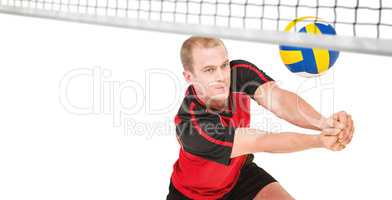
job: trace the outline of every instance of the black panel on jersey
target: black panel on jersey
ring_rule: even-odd
[[[208,113],[200,113],[201,106],[192,101],[189,106],[189,113],[180,115],[182,119],[180,123],[176,125],[176,133],[185,151],[186,151],[195,155],[227,165],[229,165],[231,156],[232,146],[234,138],[235,127],[226,127],[220,122],[219,115]]]
[[[232,60],[231,62],[230,60],[231,74],[231,87],[234,92],[244,92],[249,95],[253,98],[253,96],[257,88],[261,85],[269,81],[274,81],[272,78],[267,75],[260,69],[255,65],[254,64],[244,60]]]

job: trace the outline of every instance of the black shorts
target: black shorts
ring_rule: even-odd
[[[253,161],[253,155],[249,157],[251,157],[252,158],[247,160],[247,162],[241,170],[239,179],[236,184],[231,191],[226,194],[221,200],[252,200],[256,196],[259,191],[267,185],[273,182],[277,182],[278,181],[274,178],[263,169],[257,166]],[[167,196],[167,200],[191,200],[188,198],[181,193],[174,187],[171,182],[169,188],[169,193]]]

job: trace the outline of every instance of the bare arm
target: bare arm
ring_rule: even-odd
[[[298,133],[289,132],[275,133],[268,133],[260,130],[249,128],[237,128],[235,134],[232,152],[230,157],[234,157],[246,154],[259,152],[280,153],[287,153],[301,151],[308,149],[315,148],[325,148],[333,150],[340,150],[333,146],[336,142],[339,129],[329,129],[325,131],[318,135],[310,135]]]
[[[327,119],[324,117],[302,98],[294,93],[280,88],[275,82],[272,81],[259,86],[255,93],[254,97],[257,103],[261,105],[272,112],[277,116],[295,125],[305,128],[316,130],[321,130],[327,127]]]

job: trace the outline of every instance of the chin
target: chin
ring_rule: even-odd
[[[214,94],[212,99],[220,101],[226,100],[228,98],[229,94],[227,93],[216,93],[218,94]]]

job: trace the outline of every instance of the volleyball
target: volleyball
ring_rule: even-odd
[[[328,71],[336,62],[339,55],[339,51],[325,49],[315,48],[293,47],[295,46],[280,45],[280,56],[283,62],[291,72],[306,77],[313,77],[321,75]],[[317,22],[315,23],[310,23],[301,28],[299,32],[316,35],[326,34],[329,35],[336,35],[336,32],[332,25]],[[292,24],[286,27],[286,31],[292,28],[293,24],[297,23],[299,20],[294,20]]]

